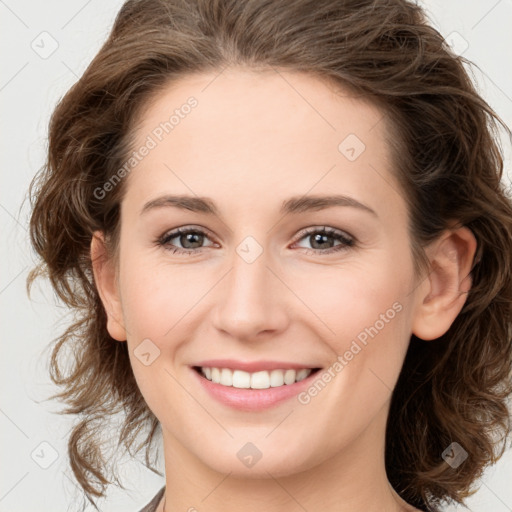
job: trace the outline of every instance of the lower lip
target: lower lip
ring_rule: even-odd
[[[214,383],[203,376],[199,374],[199,372],[192,368],[191,370],[205,390],[215,399],[223,404],[239,410],[248,411],[257,411],[266,409],[277,405],[297,395],[308,387],[317,376],[319,371],[314,372],[303,380],[290,385],[285,385],[277,387],[271,387],[267,389],[242,389]]]

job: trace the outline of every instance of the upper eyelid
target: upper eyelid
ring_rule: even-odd
[[[306,228],[300,230],[296,237],[296,240],[299,240],[304,237],[312,233],[320,232],[324,232],[326,234],[334,236],[336,235],[345,237],[355,241],[355,237],[346,231],[328,226],[323,226],[314,226]]]
[[[211,239],[215,238],[212,233],[208,229],[203,227],[191,225],[191,226],[180,227],[169,230],[163,233],[163,234],[159,239],[173,238],[180,235],[180,234],[192,232],[197,232],[206,235]]]

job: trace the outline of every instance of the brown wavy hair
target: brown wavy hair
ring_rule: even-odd
[[[416,4],[403,0],[129,0],[121,7],[109,37],[82,76],[59,102],[50,120],[48,159],[33,181],[28,192],[33,210],[30,222],[30,239],[41,260],[28,277],[27,290],[38,275],[47,275],[60,299],[76,313],[73,324],[54,341],[50,364],[51,378],[62,390],[51,397],[67,403],[63,413],[79,416],[68,442],[71,469],[89,501],[105,496],[107,485],[120,484],[115,466],[107,468],[104,439],[109,435],[132,456],[145,448],[145,465],[158,473],[149,457],[160,424],[146,404],[136,384],[125,344],[114,341],[107,332],[105,312],[93,280],[90,255],[91,233],[101,229],[116,246],[124,180],[101,200],[93,193],[115,175],[131,153],[135,123],[148,102],[173,81],[193,73],[220,72],[228,66],[301,71],[338,84],[379,105],[384,115],[397,176],[408,204],[411,243],[418,271],[428,269],[423,248],[454,221],[471,229],[477,241],[477,254],[471,274],[473,283],[462,311],[444,336],[428,343],[413,336],[393,395],[386,433],[386,471],[391,484],[404,500],[423,510],[434,510],[443,500],[460,502],[475,492],[471,484],[502,455],[511,427],[507,401],[512,392],[512,206],[502,184],[503,160],[499,131],[502,127],[509,139],[512,132],[477,93],[468,72],[471,63],[453,53]],[[455,470],[440,455],[455,440],[470,453],[468,459]],[[121,412],[122,428],[116,430],[107,422]],[[71,364],[64,354],[73,353]]]

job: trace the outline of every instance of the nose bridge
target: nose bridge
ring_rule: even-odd
[[[214,318],[215,326],[220,330],[230,333],[234,337],[248,339],[263,331],[276,331],[284,328],[287,321],[283,286],[274,274],[275,270],[272,266],[272,256],[252,237],[246,237],[235,249],[231,262],[231,270],[224,280],[216,306]]]

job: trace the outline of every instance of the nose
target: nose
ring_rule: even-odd
[[[231,269],[219,285],[213,317],[214,327],[223,333],[241,341],[249,341],[275,336],[286,329],[289,322],[290,301],[292,295],[274,268],[271,268],[269,259],[264,251],[255,261],[249,262],[235,252]]]

